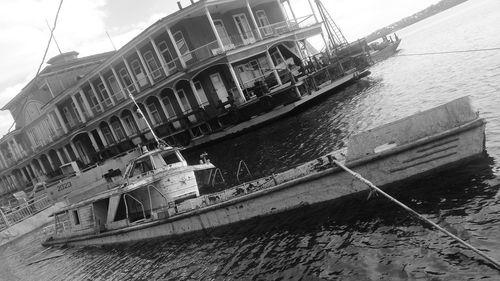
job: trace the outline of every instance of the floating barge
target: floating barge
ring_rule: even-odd
[[[164,147],[143,154],[130,163],[120,186],[64,208],[54,214],[53,234],[42,244],[46,246],[59,245],[99,245],[130,242],[139,240],[180,235],[224,226],[257,217],[270,215],[308,205],[334,200],[350,194],[364,191],[369,188],[335,165],[333,160],[337,160],[359,173],[378,186],[384,186],[439,171],[483,155],[485,148],[485,121],[472,109],[468,96],[350,137],[347,148],[339,150],[281,173],[250,181],[217,193],[199,196],[198,181],[201,174],[214,166],[207,160],[198,165],[188,165],[176,148]]]

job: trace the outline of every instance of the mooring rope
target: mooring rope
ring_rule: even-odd
[[[414,210],[404,204],[383,191],[368,180],[362,177],[362,176],[348,168],[337,160],[332,159],[333,163],[334,163],[339,167],[361,181],[366,184],[374,190],[387,198],[409,212],[425,222],[429,224],[469,249],[481,256],[495,266],[500,271],[500,263],[487,255],[478,249],[469,244],[437,224],[426,218]]]
[[[395,55],[397,56],[415,56],[434,55],[448,54],[463,53],[479,52],[488,51],[496,51],[500,50],[500,47],[496,47],[494,48],[482,48],[478,49],[460,50],[450,51],[432,52],[418,53],[400,54]]]

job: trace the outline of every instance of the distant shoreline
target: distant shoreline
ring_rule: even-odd
[[[434,15],[465,2],[469,0],[442,0],[436,4],[430,6],[412,15],[402,19],[383,28],[379,29],[364,38],[369,42],[374,41],[384,36],[388,35],[408,26]]]

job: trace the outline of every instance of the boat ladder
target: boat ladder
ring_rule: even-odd
[[[224,178],[220,169],[218,168],[214,169],[216,170],[210,170],[209,179],[209,181],[208,181],[213,188],[216,184],[226,183],[224,182],[226,182]],[[219,176],[219,181],[217,181],[217,176]]]
[[[246,163],[242,160],[241,159],[238,165],[237,175],[236,175],[238,183],[241,183],[240,176],[241,175],[245,172],[246,172],[247,176],[252,177],[252,175]]]

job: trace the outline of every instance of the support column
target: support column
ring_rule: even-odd
[[[312,0],[308,0],[309,4],[310,7],[316,23],[318,23],[318,19],[314,9],[314,7],[312,3]]]
[[[278,85],[282,85],[282,82],[277,71],[271,56],[269,52],[269,49],[266,50],[266,54],[268,61],[269,65],[270,65],[276,80],[277,80],[278,84]]]
[[[246,0],[246,6],[251,19],[255,27],[257,32],[257,36],[259,40],[262,40],[263,38],[259,27],[255,18],[249,2],[249,0]]]
[[[203,105],[200,97],[195,86],[193,81],[191,80],[189,80],[189,83],[191,87],[191,91],[192,90],[199,107],[204,107],[204,105]]]
[[[137,54],[146,74],[151,85],[154,85],[154,81],[152,77],[151,73],[140,51],[139,52],[138,48],[135,48]]]
[[[4,167],[8,167],[7,161],[6,160],[4,156],[2,151],[0,149],[0,160],[1,160]]]
[[[111,67],[112,73],[116,80],[121,92],[120,93],[126,100],[128,97],[124,87],[121,81],[119,76],[118,76],[116,71],[114,67]]]
[[[166,76],[170,75],[169,74],[169,71],[167,66],[167,62],[166,62],[164,57],[163,56],[160,52],[153,38],[149,36],[150,42],[157,56],[164,71]]]
[[[123,56],[122,58],[124,63],[130,78],[132,81],[134,85],[137,92],[141,91],[140,90],[138,83],[135,76],[132,71],[130,66],[127,61]]]
[[[181,110],[183,114],[186,110],[179,97],[177,90],[174,90],[174,94],[179,105],[181,109]]]
[[[61,164],[61,165],[67,163],[63,160],[65,159],[63,158],[61,153],[59,149],[55,149],[57,155]]]
[[[89,84],[94,95],[100,108],[102,112],[104,112],[104,108],[101,102],[101,100],[100,100],[96,90],[93,84],[89,80]]]
[[[50,156],[50,155],[47,154],[46,157],[49,163],[51,170],[54,171],[58,168],[56,167],[55,166]]]
[[[117,135],[116,134],[116,133],[111,125],[108,125],[108,127],[116,143],[118,144],[120,141]]]
[[[29,181],[30,182],[31,179],[25,167],[23,167],[19,170],[21,171],[21,175],[24,181],[24,184],[22,185],[26,185]]]
[[[89,140],[90,138],[93,147],[95,151],[95,152],[99,152],[99,150],[100,150],[98,145],[92,133],[90,132],[88,132]]]
[[[93,113],[89,102],[83,90],[81,89],[79,89],[79,92],[82,98],[85,107],[89,117],[93,117]]]
[[[218,43],[219,48],[220,48],[224,53],[225,49],[219,34],[218,33],[212,18],[208,8],[209,7],[205,6],[205,13],[208,19],[210,25]]]
[[[122,118],[118,117],[119,120],[124,130],[126,135],[130,137],[133,133],[131,132],[130,131],[125,123]]]
[[[111,91],[107,84],[107,83],[102,74],[103,73],[99,73],[99,77],[104,86],[107,93],[108,93],[108,97],[110,98],[112,105],[113,106],[115,106],[115,102],[113,98],[112,92]]]
[[[57,106],[56,106],[54,110],[58,119],[65,134],[69,133],[68,132],[68,129],[65,123],[64,122],[61,114],[60,111]]]
[[[233,79],[237,89],[238,95],[239,96],[235,97],[234,96],[236,104],[238,105],[243,103],[246,102],[246,99],[244,95],[238,78],[236,74],[232,65],[230,64],[228,64],[229,70],[231,75]]]
[[[24,155],[22,152],[22,150],[20,146],[15,138],[14,136],[12,140],[13,140],[14,149],[15,147],[16,151],[20,157],[23,157]]]
[[[86,119],[80,106],[75,96],[73,95],[71,95],[72,102],[74,103],[77,110],[77,114],[79,114],[81,120],[84,124],[86,121]]]
[[[170,28],[166,27],[167,33],[171,41],[175,51],[183,69],[186,69],[186,63],[183,58],[182,55],[179,50],[176,42],[171,32]]]
[[[16,162],[19,158],[19,157],[16,150],[14,148],[12,143],[10,142],[12,141],[7,141],[7,145],[9,149],[12,153],[14,159]]]
[[[283,16],[287,24],[288,27],[289,25],[289,21],[288,16],[284,7],[281,1],[282,0],[276,0]]]
[[[37,161],[44,175],[47,175],[48,174],[41,160],[39,159],[37,159]]]
[[[137,126],[138,130],[138,134],[142,133],[143,130],[145,130],[145,128],[141,128],[141,124],[139,118],[137,116],[136,112],[132,112],[132,114],[131,114]],[[141,117],[144,118],[145,118],[145,116]],[[147,129],[147,124],[146,127]]]
[[[37,177],[38,179],[39,174],[37,169],[36,168],[33,164],[33,163],[30,162],[28,165],[27,169],[31,172],[32,178],[36,179]]]
[[[104,146],[108,146],[109,145],[106,139],[103,134],[101,129],[98,126],[96,129],[100,138],[101,138],[101,142],[102,142]]]
[[[299,57],[301,60],[302,62],[304,59],[302,52],[300,48],[300,46],[298,42],[299,41],[295,41],[295,43]]]
[[[158,99],[164,113],[168,120],[171,116],[169,116],[169,114],[163,101],[164,100],[160,98]]]
[[[7,180],[10,181],[11,185],[13,190],[17,190],[17,187],[20,185],[18,179],[16,178],[11,174],[12,175],[8,175]]]
[[[66,146],[65,145],[61,148],[63,148],[63,151],[65,155],[68,160],[68,163],[72,161],[73,161],[68,151]]]
[[[82,160],[82,163],[84,158],[84,157],[81,156],[79,152],[76,148],[76,147],[73,142],[70,141],[70,146],[74,153],[76,158],[78,158]]]
[[[297,19],[295,15],[295,13],[294,13],[289,0],[286,0],[286,2],[288,5],[290,11],[295,22],[296,23],[297,23]]]
[[[277,46],[275,47],[277,51],[285,66],[285,68],[289,68],[288,67],[286,63],[285,59],[281,52],[279,48],[279,46]]]
[[[154,122],[154,118],[153,120],[152,115],[150,111],[148,106],[144,104],[144,106],[146,113],[147,114],[149,118],[145,118],[145,120],[151,120],[147,122],[151,123],[149,124],[153,126],[158,125]],[[144,111],[143,112],[144,114]]]

